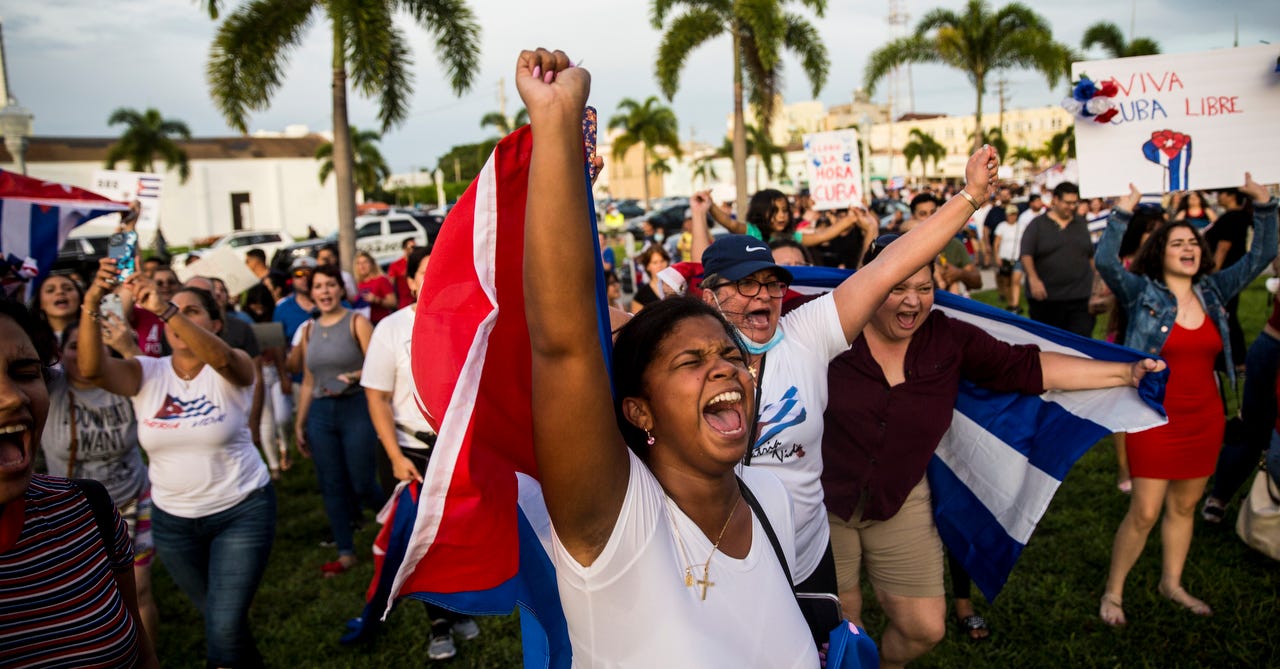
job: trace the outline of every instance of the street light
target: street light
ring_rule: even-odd
[[[25,151],[32,132],[32,124],[33,116],[29,111],[17,104],[15,100],[10,99],[8,104],[0,109],[0,132],[4,137],[5,147],[13,158],[19,173],[26,175]]]

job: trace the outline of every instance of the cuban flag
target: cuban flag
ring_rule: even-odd
[[[1167,422],[1162,405],[1168,370],[1145,375],[1140,387],[1064,392],[1050,391],[1038,396],[991,392],[963,382],[951,424],[927,469],[937,528],[950,553],[958,557],[988,600],[994,600],[1006,582],[1016,562],[1071,466],[1103,437],[1116,432],[1138,432]],[[966,298],[937,291],[934,308],[979,327],[996,338],[1012,344],[1035,344],[1042,350],[1103,360],[1131,363],[1149,357],[1131,349],[1069,333]],[[809,294],[831,290],[852,272],[847,270],[813,267],[792,267],[794,289]]]
[[[360,637],[366,621],[385,617],[399,598],[414,598],[472,615],[505,615],[519,607],[525,667],[569,668],[572,663],[572,650],[550,553],[551,525],[541,494],[532,447],[531,362],[522,283],[524,224],[532,134],[527,125],[501,140],[475,180],[450,213],[438,235],[419,299],[412,341],[413,373],[422,410],[439,435],[422,484],[401,484],[379,518],[383,525],[375,544],[375,571],[363,616],[353,621],[346,640]],[[874,643],[852,626],[842,624],[832,631],[827,666],[845,669],[877,665]],[[612,348],[602,267],[596,265],[597,333],[607,358]]]
[[[0,169],[0,253],[36,260],[39,277],[48,274],[62,245],[72,229],[94,218],[104,215],[128,210],[128,205],[73,186],[39,180]]]

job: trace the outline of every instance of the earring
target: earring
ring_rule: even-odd
[[[650,432],[646,429],[645,431],[646,435],[646,442],[648,446],[653,446],[655,442],[655,439]]]

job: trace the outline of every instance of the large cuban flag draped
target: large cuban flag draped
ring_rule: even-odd
[[[80,188],[31,178],[13,172],[0,170],[0,252],[19,258],[35,258],[40,276],[49,272],[61,246],[72,229],[91,219],[110,213],[126,211],[128,206]]]
[[[1095,443],[1110,433],[1140,431],[1166,423],[1162,403],[1168,371],[1146,375],[1140,387],[1067,392],[1051,391],[1039,396],[989,392],[967,383],[962,385],[951,425],[927,468],[938,530],[949,551],[958,557],[989,601],[997,596],[1070,467]],[[972,323],[998,339],[1014,344],[1036,344],[1043,350],[1129,364],[1147,356],[1137,351],[1068,333],[965,298],[939,291],[935,295],[935,307],[949,316]],[[793,288],[808,293],[832,289],[851,273],[847,270],[801,267],[790,268],[795,278]]]

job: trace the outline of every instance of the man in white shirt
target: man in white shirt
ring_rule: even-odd
[[[361,375],[361,384],[365,389],[370,415],[380,442],[387,454],[395,480],[422,482],[437,435],[420,411],[412,373],[411,340],[416,314],[416,304],[410,304],[380,321],[372,334]],[[453,658],[456,654],[454,635],[467,641],[479,635],[479,627],[471,618],[426,604],[432,627],[428,656],[435,660]],[[414,249],[407,260],[413,274],[406,276],[412,296],[416,299],[429,261],[429,248]]]
[[[1024,278],[1024,271],[1020,258],[1022,239],[1024,233],[1031,221],[1044,213],[1047,206],[1039,191],[1033,190],[1030,195],[1027,209],[1020,213],[1017,220],[1012,242],[1020,257],[1013,263],[1010,280],[1009,297],[1007,302],[1009,310],[1015,313],[1020,313],[1021,294]]]

